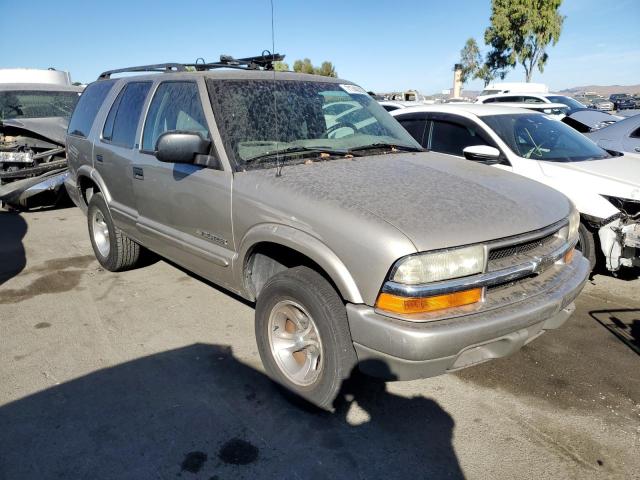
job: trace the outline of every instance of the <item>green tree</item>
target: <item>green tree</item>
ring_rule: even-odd
[[[490,19],[491,24],[485,31],[485,43],[491,47],[486,63],[488,70],[493,73],[498,72],[503,79],[507,69],[514,68],[519,62],[524,68],[527,82],[530,82],[535,68],[542,72],[548,59],[546,49],[550,44],[554,45],[558,42],[565,17],[557,12],[563,0],[492,0],[492,11]]]
[[[294,72],[311,74],[315,74],[315,70],[309,58],[306,58],[302,60],[295,60],[293,67]]]
[[[330,77],[337,77],[337,73],[332,63],[328,61],[324,61],[319,68],[315,69],[315,74]]]
[[[464,86],[470,79],[474,78],[481,66],[483,60],[477,43],[474,38],[469,38],[460,52],[460,60],[459,62],[461,66],[461,82]]]
[[[289,71],[289,65],[286,63],[281,61],[277,61],[273,64],[275,72],[276,71]]]
[[[492,71],[486,63],[479,67],[475,73],[473,78],[482,80],[485,87],[498,76],[502,79],[505,77],[506,73],[504,70],[498,73]]]
[[[336,74],[335,68],[331,62],[327,61],[323,62],[320,67],[314,67],[310,59],[306,58],[302,60],[296,60],[293,65],[293,72],[312,74],[325,76],[332,77],[337,77],[337,72]]]

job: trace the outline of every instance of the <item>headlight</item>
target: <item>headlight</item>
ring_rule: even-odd
[[[410,285],[421,284],[466,276],[483,272],[485,263],[485,250],[483,246],[477,245],[447,251],[417,254],[399,260],[392,271],[391,280],[398,283]]]
[[[567,241],[571,244],[577,242],[578,238],[578,233],[580,222],[580,214],[574,206],[569,218],[569,227]]]

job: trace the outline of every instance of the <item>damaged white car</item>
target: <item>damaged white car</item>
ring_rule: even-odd
[[[48,205],[55,204],[61,195],[65,194],[63,184],[67,169],[67,165],[64,142],[69,119],[82,91],[81,87],[50,84],[22,83],[18,84],[0,83],[0,201],[8,204],[15,208],[28,208],[35,205]]]
[[[545,115],[521,109],[489,105],[439,105],[409,108],[392,112],[393,116],[427,149],[480,162],[517,173],[553,187],[569,197],[581,213],[579,247],[594,267],[598,259],[613,273],[624,267],[640,266],[640,155],[605,150],[572,128]]]

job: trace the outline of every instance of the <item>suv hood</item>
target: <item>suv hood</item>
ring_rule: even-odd
[[[434,153],[398,153],[386,155],[284,166],[281,177],[275,177],[274,169],[250,171],[246,174],[263,176],[255,188],[262,189],[265,182],[282,193],[276,196],[282,200],[278,207],[293,216],[310,214],[306,212],[297,213],[295,209],[309,208],[309,203],[300,201],[295,197],[302,197],[324,204],[331,203],[356,214],[368,216],[373,215],[392,225],[406,236],[419,251],[431,250],[488,241],[520,234],[546,227],[566,217],[570,211],[570,203],[564,195],[535,181],[497,169]],[[290,195],[283,195],[282,189],[289,191]]]
[[[640,156],[626,153],[621,156],[607,159],[572,162],[539,162],[545,176],[564,180],[572,184],[580,184],[585,189],[589,189],[598,194],[631,199],[640,200]]]

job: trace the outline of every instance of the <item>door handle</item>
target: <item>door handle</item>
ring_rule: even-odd
[[[101,164],[103,161],[103,155],[101,154],[97,154],[96,157],[96,161],[100,162]]]
[[[640,152],[640,147],[635,147],[635,151],[638,152]]]
[[[138,167],[133,167],[133,175],[135,179],[143,180],[144,178],[144,173],[142,168]]]

